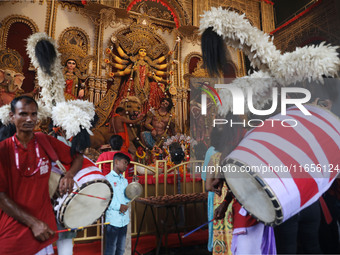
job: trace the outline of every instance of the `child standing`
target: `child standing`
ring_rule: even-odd
[[[111,135],[109,142],[111,149],[111,151],[104,152],[98,157],[97,162],[105,161],[113,159],[114,156],[116,152],[120,151],[123,144],[123,140],[121,136],[117,135],[113,135],[112,137]],[[111,164],[109,163],[103,163],[101,169],[103,174],[106,175],[111,172]]]
[[[127,227],[129,220],[128,204],[129,200],[125,195],[125,190],[128,184],[127,180],[123,176],[123,174],[127,168],[127,167],[130,162],[130,158],[127,153],[123,152],[116,152],[113,158],[114,164],[113,169],[106,177],[112,186],[113,190],[113,198],[106,212],[106,221],[111,223],[106,227],[105,240],[105,255],[124,255]]]

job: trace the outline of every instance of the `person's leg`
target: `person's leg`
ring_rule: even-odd
[[[278,226],[277,225],[274,229],[276,245],[277,250],[277,254],[296,254],[297,248],[297,244],[298,222],[298,215],[295,215],[283,223]]]
[[[319,201],[317,201],[311,205],[300,212],[299,229],[299,240],[301,240],[302,247],[303,249],[302,253],[313,254],[321,254],[321,251],[319,243],[319,236],[320,216],[321,214]]]
[[[126,240],[127,226],[125,226],[121,228],[117,228],[119,229],[118,232],[117,242],[115,255],[123,255],[125,251],[125,244]]]
[[[118,229],[120,229],[110,225],[108,225],[106,226],[105,237],[105,244],[104,255],[113,255],[116,253],[116,249],[118,237]]]

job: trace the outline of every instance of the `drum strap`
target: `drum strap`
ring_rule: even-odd
[[[63,173],[65,174],[66,173],[66,169],[65,168],[60,161],[57,154],[50,143],[46,135],[40,132],[36,132],[35,135],[38,143],[42,146],[44,150],[47,154],[51,161],[55,162]]]
[[[320,203],[325,219],[326,223],[329,224],[333,221],[331,220],[333,220],[327,205],[325,201],[322,196],[319,199]]]

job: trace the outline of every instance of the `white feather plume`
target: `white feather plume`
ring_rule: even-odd
[[[209,27],[224,39],[226,44],[243,51],[248,57],[252,66],[262,70],[247,77],[237,78],[231,84],[241,88],[246,96],[246,88],[252,87],[254,98],[253,103],[255,108],[259,109],[270,101],[268,94],[273,86],[285,86],[306,80],[323,82],[323,75],[330,77],[337,76],[340,66],[340,59],[337,52],[338,47],[327,45],[324,42],[317,46],[306,46],[301,48],[297,48],[294,52],[288,52],[282,55],[280,51],[276,49],[269,35],[260,30],[249,23],[244,14],[241,15],[235,12],[219,8],[212,7],[211,11],[206,11],[202,16],[200,23],[200,33],[204,32]],[[223,102],[229,102],[218,109],[220,114],[225,114],[232,110],[232,100],[231,93],[226,89],[221,89],[220,94]],[[245,107],[246,112],[250,110]],[[266,77],[266,81],[262,80]]]
[[[58,102],[62,102],[65,101],[64,92],[65,85],[65,81],[64,77],[62,73],[62,66],[60,62],[60,54],[57,50],[57,47],[55,41],[45,33],[36,33],[27,38],[27,52],[30,58],[32,63],[37,70],[39,86],[42,88],[40,93],[41,99],[50,110],[51,111],[53,106]],[[51,71],[52,75],[47,74],[41,70],[39,63],[35,55],[35,50],[37,43],[42,40],[46,40],[50,42],[54,46],[56,53],[56,57],[54,62],[51,66]]]
[[[0,107],[0,119],[4,126],[5,125],[9,125],[11,121],[10,118],[10,114],[9,116],[11,109],[9,104],[5,105],[4,105]]]
[[[62,127],[66,131],[66,135],[67,139],[72,138],[70,137],[77,135],[81,131],[81,127],[84,128],[92,135],[91,129],[91,121],[94,116],[94,105],[90,102],[78,100],[71,100],[73,101],[61,102],[57,103],[57,105],[53,108],[52,113],[52,117],[55,125]]]
[[[246,103],[248,99],[248,89],[252,87],[253,97],[253,105],[255,109],[263,109],[264,106],[271,101],[272,97],[271,96],[271,91],[273,87],[278,85],[277,80],[272,77],[269,73],[261,71],[255,72],[251,75],[238,78],[234,79],[232,83],[231,83],[226,86],[233,85],[241,89],[245,98],[245,104],[244,106],[245,112],[249,112],[249,109]],[[219,89],[219,93],[221,100],[223,103],[222,107],[218,107],[218,113],[224,117],[229,111],[233,112],[233,98],[230,90],[226,88],[221,88],[223,89]],[[256,100],[257,98],[262,100]]]
[[[280,51],[277,50],[270,37],[262,31],[252,26],[246,18],[244,14],[241,15],[235,12],[222,9],[221,7],[217,8],[213,7],[210,11],[206,11],[201,17],[200,24],[200,33],[204,32],[207,28],[212,27],[214,31],[224,39],[228,45],[241,50],[248,56],[252,66],[262,69],[270,69],[273,61],[277,61],[280,56]]]
[[[81,130],[81,128],[85,128],[92,136],[91,127],[91,120],[93,120],[95,113],[94,104],[87,101],[75,100],[65,101],[64,91],[65,85],[65,80],[62,71],[62,66],[60,62],[60,54],[57,50],[57,47],[55,41],[44,33],[36,33],[29,37],[27,41],[27,52],[31,60],[33,65],[37,68],[39,85],[42,87],[41,93],[41,100],[39,103],[39,109],[38,116],[40,120],[51,116],[54,124],[63,128],[66,132],[67,139],[78,134]],[[41,70],[39,63],[35,55],[35,47],[40,40],[47,40],[54,46],[57,56],[51,68],[51,76]]]
[[[38,105],[38,120],[42,121],[47,119],[47,118],[51,117],[51,112],[49,108],[44,105],[44,102],[43,102],[39,100],[37,101]]]

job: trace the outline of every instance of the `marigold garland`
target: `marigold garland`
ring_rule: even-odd
[[[143,155],[142,156],[138,154],[138,151],[136,151],[136,155],[139,159],[143,159],[147,156],[146,155],[145,151],[143,151]]]

